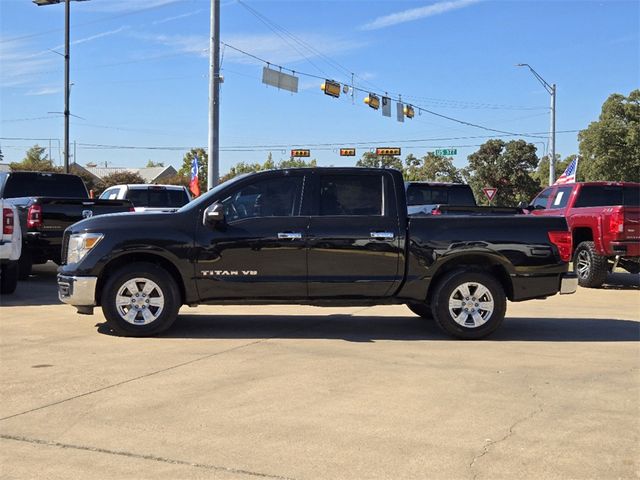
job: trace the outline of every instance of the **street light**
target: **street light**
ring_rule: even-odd
[[[543,86],[551,96],[551,136],[550,140],[549,185],[553,185],[555,182],[555,151],[556,123],[555,119],[556,107],[556,85],[555,83],[551,85],[544,80],[529,64],[523,63],[515,65],[519,67],[527,67]]]
[[[65,5],[65,52],[64,56],[65,60],[65,83],[64,94],[65,98],[64,115],[64,169],[65,173],[69,173],[69,118],[70,114],[69,105],[70,88],[69,75],[70,45],[70,0],[64,0]],[[38,6],[43,6],[61,3],[63,0],[31,0]],[[85,0],[74,0],[77,1],[87,1]]]

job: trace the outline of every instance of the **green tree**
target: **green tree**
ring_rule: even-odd
[[[143,178],[138,173],[125,171],[121,172],[114,172],[103,177],[95,186],[95,192],[96,196],[100,195],[103,191],[112,186],[123,184],[144,184],[145,182]]]
[[[603,104],[599,120],[591,123],[586,129],[581,131],[578,136],[581,159],[578,166],[578,173],[583,175],[584,180],[589,181],[603,180],[614,181],[629,181],[640,182],[640,88],[631,92],[628,97],[620,94],[612,94]]]
[[[308,161],[301,158],[297,158],[291,157],[292,158],[279,161],[276,167],[278,169],[296,168],[313,167],[317,167],[317,163],[316,159],[312,159]],[[264,164],[262,169],[267,169]]]
[[[220,178],[220,184],[238,175],[246,173],[251,173],[263,170],[262,164],[257,163],[252,163],[240,162],[230,168],[229,172]]]
[[[317,161],[314,159],[308,161],[298,158],[292,158],[281,160],[275,163],[270,152],[267,159],[263,164],[240,162],[230,168],[229,172],[219,179],[221,183],[235,177],[235,176],[246,173],[251,173],[265,170],[282,169],[292,168],[313,167],[317,167]]]
[[[536,146],[521,140],[514,140],[506,143],[502,140],[492,139],[484,143],[479,150],[468,157],[469,164],[465,171],[469,179],[470,184],[479,203],[488,203],[482,191],[483,187],[493,187],[499,189],[493,203],[498,206],[514,206],[521,201],[529,201],[540,189],[542,185],[532,176],[539,162],[536,152]]]
[[[20,162],[10,162],[10,170],[15,171],[21,170],[28,171],[59,172],[63,170],[59,167],[55,166],[49,157],[45,153],[45,148],[36,144],[27,151],[24,159]]]
[[[199,168],[198,179],[201,195],[207,191],[208,176],[208,156],[206,151],[202,148],[193,148],[184,155],[182,167],[178,171],[178,175],[186,179],[186,183],[187,187],[191,178],[192,163],[195,156],[197,156]]]
[[[399,157],[384,155],[379,156],[374,152],[365,152],[362,156],[356,163],[356,167],[383,168],[394,168],[403,171],[402,161]]]
[[[425,181],[448,182],[463,183],[462,172],[453,165],[453,158],[438,156],[430,152],[421,158],[417,158],[413,154],[409,154],[405,160],[404,179],[410,181]]]
[[[147,161],[146,168],[162,167],[166,166],[164,164],[164,162],[155,162],[151,159]]]

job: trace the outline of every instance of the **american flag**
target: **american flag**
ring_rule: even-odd
[[[576,157],[568,166],[562,175],[556,180],[555,185],[558,185],[571,183],[575,183],[576,179],[576,175],[579,157]]]

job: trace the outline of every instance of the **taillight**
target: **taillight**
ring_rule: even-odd
[[[549,240],[558,248],[559,255],[562,261],[568,262],[571,260],[572,248],[572,237],[570,232],[566,231],[552,231],[548,233]]]
[[[30,206],[28,210],[27,219],[27,228],[40,228],[42,225],[42,209],[40,205],[35,204]]]
[[[2,224],[3,234],[8,235],[13,234],[14,228],[14,214],[12,210],[8,208],[3,208],[2,220]]]
[[[621,210],[619,210],[613,213],[612,213],[609,219],[609,230],[611,234],[623,233],[624,229],[624,212]]]
[[[442,215],[442,214],[441,210],[437,207],[436,207],[431,211],[431,215]]]
[[[129,210],[129,212],[135,212],[135,209],[132,205]]]

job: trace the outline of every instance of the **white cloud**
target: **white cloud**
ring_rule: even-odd
[[[56,94],[62,92],[63,88],[47,87],[42,87],[32,90],[31,90],[25,93],[26,96],[39,96]]]
[[[34,55],[27,44],[22,42],[0,42],[0,84],[4,87],[11,87],[29,84],[43,71],[47,71],[62,65],[58,57],[52,54],[48,57]]]
[[[298,44],[293,45],[275,34],[250,34],[246,35],[234,35],[224,38],[224,42],[270,62],[283,65],[288,65],[310,59],[323,68],[327,68],[326,64],[318,61],[319,53],[309,50],[303,46]],[[175,52],[197,55],[203,57],[208,57],[209,38],[205,35],[170,35],[136,34],[137,37],[166,46]],[[340,39],[334,36],[304,33],[295,35],[306,43],[312,45],[320,45],[315,48],[328,57],[333,57],[365,46],[366,42],[359,40]],[[224,62],[248,64],[261,64],[262,62],[241,53],[231,48],[224,47]],[[309,65],[306,69],[314,68]]]
[[[185,0],[91,0],[91,10],[102,12],[119,13],[131,12],[135,11],[152,9],[183,1]]]
[[[74,40],[69,44],[74,45],[85,43],[108,36],[114,35],[119,33],[125,30],[129,29],[129,26],[123,26],[116,29],[98,33],[90,36]],[[64,44],[55,47],[50,50],[58,50],[64,48]]]
[[[479,2],[481,0],[452,0],[432,4],[427,6],[410,9],[379,17],[361,27],[362,30],[374,30],[384,28],[433,16],[442,14],[452,10],[460,9]]]
[[[153,25],[157,25],[166,23],[172,21],[193,16],[203,11],[204,10],[200,9],[194,11],[185,13],[178,15],[172,16],[159,20],[152,22]]]

